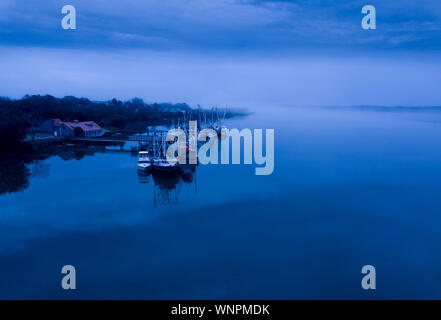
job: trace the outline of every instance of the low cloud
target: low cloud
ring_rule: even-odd
[[[194,105],[241,107],[252,109],[264,106],[321,105],[440,105],[439,88],[441,81],[441,63],[439,55],[423,54],[356,55],[352,56],[334,55],[301,54],[249,56],[245,55],[217,54],[169,53],[141,50],[129,50],[106,52],[99,50],[76,50],[39,48],[3,47],[0,51],[1,84],[0,95],[18,98],[26,94],[51,94],[57,96],[73,95],[86,97],[97,100],[105,100],[113,98],[128,99],[138,96],[149,102],[187,102]]]

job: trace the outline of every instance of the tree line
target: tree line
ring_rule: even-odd
[[[147,125],[155,125],[168,124],[175,120],[183,119],[185,113],[192,109],[185,103],[174,104],[168,103],[160,103],[148,104],[138,97],[128,101],[122,101],[115,99],[103,102],[92,101],[86,98],[80,98],[69,96],[58,98],[48,95],[26,95],[21,99],[15,100],[0,97],[0,153],[17,147],[18,143],[24,139],[29,128],[40,126],[47,119],[59,118],[63,121],[94,121],[101,126],[122,129],[136,130]]]

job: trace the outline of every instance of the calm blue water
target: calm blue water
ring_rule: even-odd
[[[230,120],[229,127],[275,128],[275,172],[270,176],[254,176],[254,165],[198,166],[190,180],[165,181],[137,175],[136,159],[127,153],[101,153],[67,161],[56,155],[39,164],[41,172],[30,178],[28,187],[21,192],[0,194],[0,298],[60,298],[234,299],[361,298],[441,298],[441,112],[385,112],[312,108],[268,108],[243,119]],[[75,265],[77,272],[77,291],[61,290],[61,267],[67,264]],[[367,264],[375,265],[377,272],[377,291],[361,290],[361,267]]]

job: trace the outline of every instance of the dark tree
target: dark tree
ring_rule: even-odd
[[[29,185],[29,178],[31,174],[30,171],[23,161],[14,159],[4,160],[0,160],[0,194],[17,192],[25,190]]]

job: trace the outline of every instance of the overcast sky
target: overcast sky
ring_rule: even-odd
[[[307,0],[285,1],[257,0],[62,0],[25,1],[21,0],[0,0],[0,85],[0,95],[16,98],[28,94],[74,95],[100,99],[140,97],[147,101],[164,101],[252,107],[256,105],[374,104],[395,105],[441,105],[440,87],[441,77],[441,0],[381,0],[370,1],[348,0]],[[77,12],[77,30],[62,30],[61,25],[61,7],[66,4],[75,5]],[[368,31],[361,28],[361,8],[366,4],[375,5],[377,12],[377,29]]]

